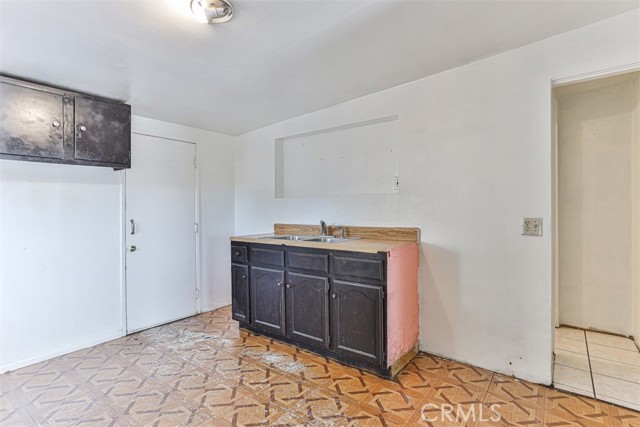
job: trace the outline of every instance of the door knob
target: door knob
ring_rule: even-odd
[[[138,248],[134,245],[132,245],[129,247],[129,251],[131,252],[135,252],[137,249]]]

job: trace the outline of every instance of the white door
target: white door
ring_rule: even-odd
[[[132,134],[132,168],[126,171],[126,286],[127,332],[133,332],[197,314],[196,279],[196,236],[195,232],[196,204],[195,144],[143,135]]]

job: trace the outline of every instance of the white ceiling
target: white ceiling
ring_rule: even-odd
[[[638,7],[638,1],[594,0],[463,1],[401,0],[232,0],[236,10],[235,18],[226,24],[211,26],[194,22],[188,11],[189,0],[58,0],[32,1],[0,0],[0,72],[126,101],[132,105],[135,114],[235,135],[269,124],[391,87],[564,32]]]

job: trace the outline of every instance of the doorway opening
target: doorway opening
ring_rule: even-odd
[[[636,71],[582,82],[558,86],[553,89],[556,129],[555,201],[556,211],[556,294],[554,367],[554,387],[640,410],[640,119],[640,72]]]

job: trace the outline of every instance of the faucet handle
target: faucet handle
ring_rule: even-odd
[[[338,229],[339,233],[339,237],[343,239],[345,238],[345,228],[343,226],[339,226]]]

